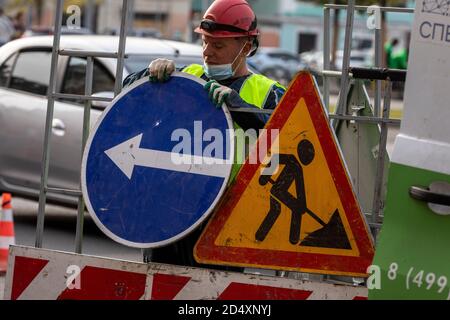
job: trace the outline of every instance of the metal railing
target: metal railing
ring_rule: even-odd
[[[392,86],[391,80],[397,81],[402,79],[395,78],[392,73],[383,79],[379,76],[383,73],[383,70],[375,70],[377,76],[366,73],[366,78],[362,77],[358,74],[357,78],[375,80],[373,113],[374,117],[365,117],[345,114],[347,102],[347,96],[351,79],[355,77],[352,73],[350,66],[351,49],[354,17],[354,11],[367,11],[368,6],[355,6],[355,0],[349,0],[347,5],[340,5],[328,4],[324,5],[324,17],[323,70],[321,74],[323,78],[323,98],[326,109],[330,111],[330,78],[336,77],[340,77],[341,81],[337,106],[334,114],[329,115],[331,125],[335,130],[339,121],[353,121],[363,124],[378,124],[380,132],[379,143],[379,149],[376,167],[376,173],[372,210],[369,214],[370,218],[369,224],[370,225],[374,239],[382,223],[380,215],[384,202],[382,190],[385,173],[384,166],[386,151],[388,128],[388,124],[400,125],[401,120],[389,118]],[[330,23],[331,17],[331,10],[346,10],[347,14],[346,19],[345,36],[342,71],[331,70],[331,63],[330,59],[331,53],[331,27]],[[382,28],[376,28],[374,32],[375,68],[382,68],[382,57],[384,50],[384,45],[382,42]],[[413,8],[377,7],[382,12],[415,13]],[[383,105],[383,109],[381,109],[382,94],[382,80],[386,80],[386,87]],[[383,21],[380,27],[384,26]]]
[[[368,6],[354,6],[354,0],[349,0],[347,5],[324,4],[324,31],[323,46],[324,50],[323,65],[323,90],[324,102],[327,109],[329,109],[329,77],[337,76],[341,76],[343,73],[334,73],[333,75],[334,70],[331,70],[331,63],[330,59],[331,51],[330,45],[331,41],[331,27],[330,23],[331,19],[331,10],[347,10],[348,8],[352,8],[347,16],[346,25],[346,35],[343,59],[344,63],[342,70],[347,70],[346,62],[350,60],[351,43],[353,28],[354,11],[367,11]],[[374,49],[375,53],[374,58],[374,67],[382,67],[382,56],[383,54],[382,31],[381,27],[374,30]],[[376,116],[380,116],[381,96],[381,81],[377,80],[375,83],[374,106],[374,113]],[[414,13],[414,8],[383,7],[379,7],[380,12]],[[341,85],[341,92],[348,87],[343,85]],[[345,98],[339,106],[344,107]],[[336,113],[341,111],[338,106]]]
[[[48,100],[42,161],[41,180],[38,214],[36,229],[35,247],[42,248],[47,194],[49,192],[74,196],[78,196],[78,205],[75,244],[75,253],[82,253],[84,217],[85,209],[82,193],[80,189],[71,189],[53,188],[48,186],[48,176],[49,170],[51,129],[53,118],[55,100],[60,98],[84,101],[84,109],[82,147],[80,154],[81,158],[89,134],[90,116],[92,101],[109,101],[113,99],[92,96],[94,58],[99,57],[117,58],[117,67],[114,91],[116,96],[121,92],[122,85],[127,27],[128,23],[130,0],[123,0],[123,5],[119,44],[117,53],[70,50],[60,49],[63,6],[64,0],[57,0],[55,19],[55,30],[53,44],[50,81],[47,95]],[[379,150],[376,182],[374,188],[374,201],[369,225],[373,228],[380,229],[379,214],[382,207],[382,184],[384,173],[384,164],[388,124],[400,124],[400,119],[389,119],[391,83],[388,76],[386,94],[384,98],[383,111],[381,107],[381,80],[376,80],[374,110],[374,116],[357,116],[345,114],[344,109],[346,105],[347,93],[350,81],[355,77],[350,68],[350,60],[354,10],[366,10],[368,7],[354,6],[354,0],[349,0],[349,6],[333,5],[325,5],[324,12],[324,52],[323,89],[325,106],[329,109],[329,77],[341,77],[341,85],[337,109],[335,114],[328,115],[332,124],[342,121],[353,121],[363,124],[378,124],[380,128]],[[87,59],[84,95],[70,95],[56,92],[57,84],[57,69],[59,56],[82,57]],[[330,10],[343,9],[348,11],[346,22],[345,42],[342,72],[330,70]],[[375,34],[375,65],[380,67],[382,53],[381,30],[376,29]],[[388,12],[403,12],[412,13],[414,9],[394,8],[380,8],[380,10]],[[238,110],[243,112],[247,112],[252,110]],[[262,112],[272,112],[264,110]]]
[[[55,100],[61,98],[73,100],[84,100],[83,132],[82,135],[82,146],[80,156],[80,160],[89,134],[90,120],[90,116],[92,101],[104,101],[108,102],[113,99],[92,96],[93,78],[94,58],[98,57],[111,58],[117,59],[116,75],[114,91],[116,96],[119,94],[122,88],[122,82],[125,54],[126,36],[129,14],[130,0],[123,0],[119,43],[117,52],[102,52],[60,49],[60,42],[61,36],[63,8],[64,0],[57,0],[54,25],[55,27],[52,54],[50,80],[47,95],[48,99],[43,150],[40,191],[35,244],[35,248],[42,248],[47,194],[49,192],[67,195],[77,196],[78,200],[77,219],[75,241],[75,253],[82,253],[84,217],[85,207],[80,185],[80,189],[71,189],[53,188],[48,186],[49,161],[50,157],[51,128],[53,119]],[[85,95],[79,95],[63,94],[56,92],[57,84],[57,76],[58,60],[59,56],[81,57],[87,59],[85,82]]]
[[[74,252],[80,254],[83,250],[83,236],[85,205],[81,188],[81,180],[79,189],[71,189],[52,187],[48,185],[49,166],[51,151],[51,136],[55,102],[58,99],[64,99],[77,101],[84,101],[84,105],[82,139],[80,157],[80,161],[89,135],[91,105],[92,107],[92,101],[110,102],[114,99],[109,98],[92,96],[94,59],[97,58],[112,58],[117,59],[116,75],[114,89],[115,97],[121,92],[124,66],[126,38],[130,16],[130,12],[133,6],[133,0],[123,0],[119,43],[117,52],[112,52],[81,50],[65,49],[60,48],[64,0],[57,0],[56,4],[54,25],[55,27],[54,33],[49,86],[47,94],[47,100],[48,98],[42,158],[41,179],[40,186],[38,211],[36,227],[35,248],[42,248],[43,242],[45,218],[45,213],[48,193],[77,197],[78,201],[77,208],[77,216]],[[85,82],[85,90],[84,95],[59,93],[56,88],[58,83],[57,74],[59,56],[78,57],[87,59]],[[272,114],[274,110],[256,110],[249,108],[234,108],[232,112],[246,112],[266,114]]]

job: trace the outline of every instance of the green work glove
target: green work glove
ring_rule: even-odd
[[[206,91],[208,91],[209,95],[209,99],[215,104],[216,108],[220,108],[222,105],[230,95],[232,91],[232,89],[225,86],[221,85],[215,80],[211,80],[206,83],[204,87]]]

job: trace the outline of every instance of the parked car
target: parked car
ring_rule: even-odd
[[[352,50],[350,57],[350,66],[353,67],[369,67],[373,66],[374,62],[374,56],[371,50]],[[341,50],[337,52],[336,67],[336,68],[340,70],[342,69],[343,61],[343,50],[342,52]]]
[[[373,66],[374,56],[371,50],[352,50],[350,58],[350,67],[369,67]],[[301,54],[301,58],[305,63],[307,69],[313,72],[320,73],[323,69],[323,51],[315,51],[313,52],[306,52]],[[336,70],[341,70],[343,63],[343,50],[338,50],[336,54],[336,58],[335,67]]]
[[[47,92],[49,84],[53,36],[40,36],[19,39],[8,43],[0,49],[0,191],[8,191],[20,196],[37,197],[39,193],[44,132],[47,104]],[[52,187],[78,189],[80,184],[81,146],[83,110],[83,101],[56,100],[52,126],[50,166],[48,186]],[[157,57],[166,57],[174,60],[178,66],[202,62],[202,50],[200,46],[177,42],[154,39],[128,38],[126,48],[129,58],[125,60],[124,76],[147,67],[150,61]],[[86,59],[78,57],[59,56],[58,70],[57,92],[72,94],[84,94]],[[112,52],[117,51],[119,38],[111,36],[96,36],[72,35],[61,37],[61,48]],[[116,59],[97,58],[94,63],[93,93],[102,96],[112,96],[115,81]],[[76,203],[75,197],[51,193],[47,194],[49,200],[71,205]],[[105,108],[105,103],[94,103],[91,115],[91,127]]]
[[[158,29],[152,28],[136,28],[128,32],[128,36],[139,37],[159,38],[163,38],[161,33]],[[104,36],[105,35],[114,35],[118,36],[120,33],[120,29],[118,28],[108,28],[103,31]]]
[[[287,85],[298,71],[305,69],[306,65],[303,63],[298,55],[284,49],[268,47],[261,47],[254,56],[248,59],[248,63],[254,68],[264,75],[277,81],[284,85]]]
[[[28,29],[23,33],[22,37],[39,36],[46,35],[50,35],[54,34],[54,28],[52,27],[33,27],[29,29]],[[89,29],[87,28],[70,28],[63,26],[61,29],[61,34],[66,35],[90,35],[94,33]]]

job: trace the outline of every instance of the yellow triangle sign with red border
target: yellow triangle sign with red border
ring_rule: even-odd
[[[353,190],[314,81],[309,73],[300,73],[293,81],[259,138],[257,144],[241,169],[234,184],[228,190],[194,248],[195,259],[200,263],[267,268],[296,271],[359,276],[366,276],[367,267],[371,264],[374,252],[373,243]],[[262,160],[257,156],[261,151],[262,142],[267,144],[265,156]],[[275,168],[271,173],[269,167]]]

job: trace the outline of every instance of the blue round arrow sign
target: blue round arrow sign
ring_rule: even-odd
[[[232,121],[226,106],[216,110],[203,88],[204,80],[176,72],[167,83],[152,83],[145,79],[139,80],[116,97],[97,122],[87,142],[82,161],[82,191],[87,208],[95,222],[104,233],[117,242],[133,247],[149,248],[167,245],[185,236],[196,228],[210,214],[224,192],[229,178],[234,157],[234,138]]]

